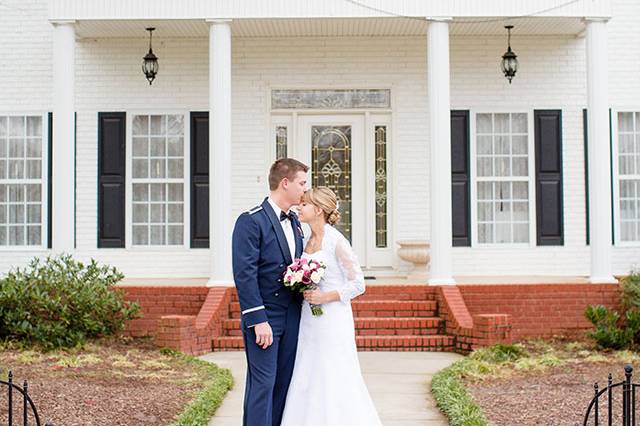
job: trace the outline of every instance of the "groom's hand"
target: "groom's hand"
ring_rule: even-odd
[[[256,335],[256,344],[260,346],[264,349],[270,346],[273,342],[273,335],[272,330],[268,322],[263,322],[254,326],[254,330]]]

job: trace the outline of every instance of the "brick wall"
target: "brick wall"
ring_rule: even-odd
[[[592,326],[584,317],[585,308],[591,304],[602,304],[609,307],[619,308],[619,300],[618,286],[611,284],[530,284],[525,285],[463,285],[457,286],[471,315],[488,314],[510,314],[512,326],[512,338],[516,340],[524,337],[551,336],[557,334],[574,335],[582,332]]]

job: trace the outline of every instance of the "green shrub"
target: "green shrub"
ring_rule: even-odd
[[[87,338],[110,335],[122,330],[126,321],[135,317],[140,308],[137,304],[125,301],[123,290],[113,288],[124,276],[114,268],[99,264],[93,260],[87,265],[75,260],[69,254],[55,257],[48,257],[43,261],[35,257],[26,268],[17,268],[9,272],[0,282],[0,338],[4,340],[13,340],[28,344],[37,344],[46,349],[77,346],[85,342]]]
[[[625,314],[622,317],[618,312],[601,305],[594,305],[588,306],[585,312],[585,316],[595,327],[594,331],[588,333],[588,336],[594,339],[600,348],[619,349],[629,348],[640,343],[640,271],[634,270],[627,276],[621,280],[621,290],[620,301]]]
[[[521,344],[496,344],[490,347],[480,349],[473,352],[469,357],[472,359],[485,361],[493,363],[500,363],[510,361],[514,361],[527,354],[524,348]]]

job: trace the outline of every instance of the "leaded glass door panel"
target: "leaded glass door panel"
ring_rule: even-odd
[[[341,222],[337,227],[351,242],[360,259],[365,259],[365,235],[366,229],[364,221],[366,204],[365,175],[364,163],[365,155],[364,117],[352,115],[335,115],[309,116],[305,115],[298,118],[298,137],[295,146],[295,156],[310,165],[310,182],[312,186],[328,186],[337,194],[341,216]]]

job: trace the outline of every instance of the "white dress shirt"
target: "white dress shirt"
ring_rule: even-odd
[[[280,222],[280,224],[286,237],[291,255],[291,259],[295,259],[295,238],[291,222],[288,218],[284,220],[280,221],[280,215],[282,211],[274,201],[268,196],[268,201],[275,213],[277,218]],[[287,214],[290,212],[286,212]]]

